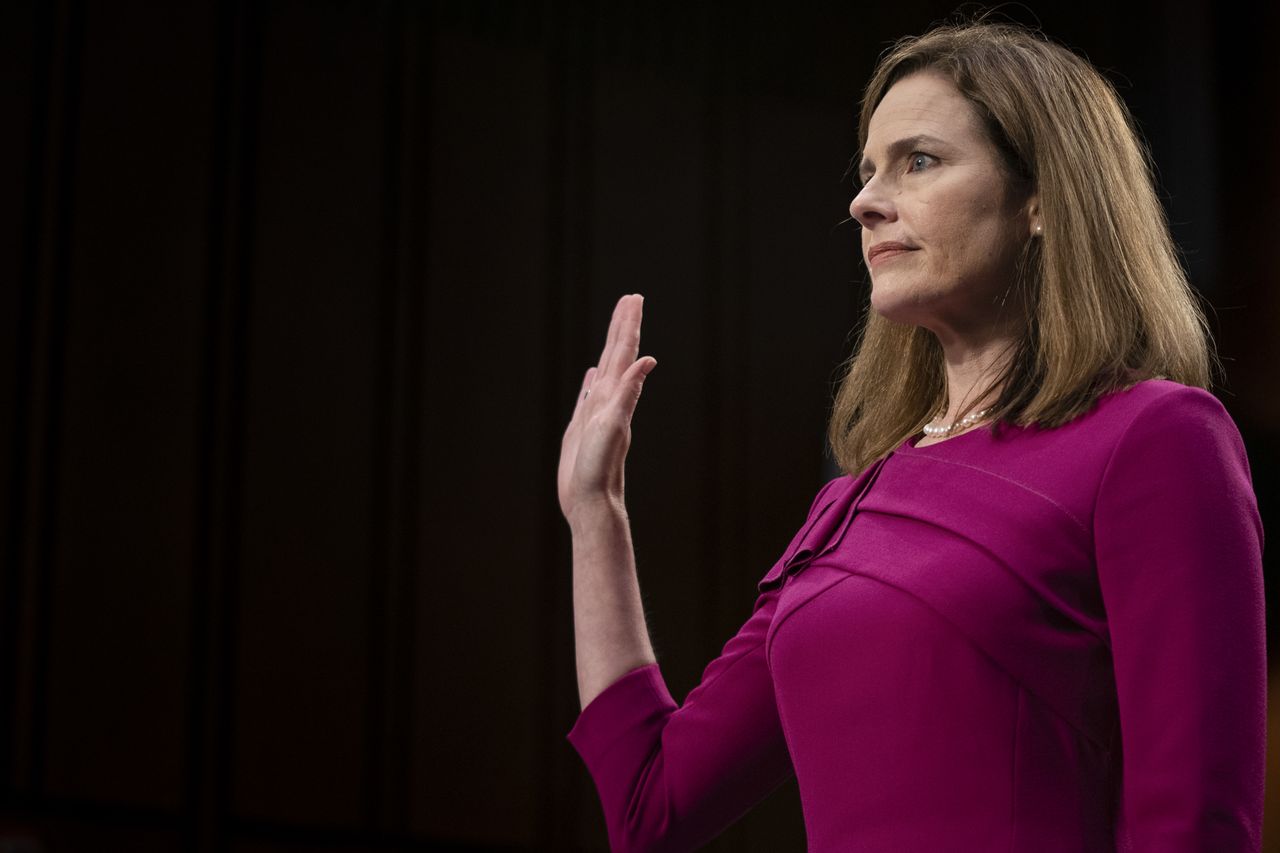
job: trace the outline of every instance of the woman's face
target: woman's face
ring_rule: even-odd
[[[928,327],[944,340],[1004,333],[1023,316],[1010,292],[1018,259],[1036,224],[1035,197],[1015,190],[973,106],[946,77],[927,71],[906,76],[891,87],[873,113],[859,174],[864,186],[851,203],[850,213],[862,226],[862,249],[872,280],[871,304],[874,309],[891,321]]]

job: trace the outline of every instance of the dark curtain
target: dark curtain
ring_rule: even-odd
[[[565,736],[577,715],[568,542],[553,491],[559,439],[583,370],[595,360],[613,301],[625,292],[646,294],[645,350],[659,358],[636,421],[627,483],[643,592],[664,676],[680,698],[749,613],[757,581],[789,539],[831,466],[824,456],[824,417],[867,292],[855,231],[846,220],[858,91],[887,43],[953,12],[950,3],[762,3],[237,2],[176,4],[66,1],[7,5],[2,15],[0,262],[0,848],[41,851],[606,850],[595,790]],[[1280,139],[1275,7],[1148,3],[1033,3],[1004,9],[1085,53],[1116,82],[1151,143],[1169,216],[1194,282],[1211,305],[1226,370],[1218,391],[1245,434],[1266,523],[1276,520],[1280,288],[1276,287]],[[787,785],[709,849],[724,851],[801,850],[805,841],[795,785]]]

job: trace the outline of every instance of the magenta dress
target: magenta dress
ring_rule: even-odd
[[[1209,853],[1259,850],[1263,809],[1266,683],[1262,534],[1244,448],[1233,422],[1212,394],[1168,381],[1154,379],[1103,397],[1091,412],[1060,428],[981,429],[917,449],[911,439],[856,477],[843,476],[822,487],[801,530],[762,581],[752,614],[680,706],[673,700],[655,663],[624,674],[584,708],[568,736],[596,782],[613,851],[691,851],[711,840],[794,773],[803,806],[808,850],[817,853],[933,851]]]

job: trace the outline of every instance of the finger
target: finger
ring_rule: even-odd
[[[605,371],[606,375],[618,376],[624,373],[636,360],[639,346],[643,309],[643,297],[637,294],[627,297],[627,306],[619,320],[619,328],[610,357],[609,363],[601,365],[601,369]]]
[[[595,366],[589,368],[585,371],[582,384],[577,396],[572,417],[576,418],[579,411],[582,407],[592,385],[597,369]]]
[[[656,366],[657,360],[651,356],[647,356],[638,360],[627,369],[620,382],[620,387],[626,389],[627,393],[620,393],[615,396],[616,403],[621,409],[621,413],[629,421],[633,415],[645,381],[648,375]]]
[[[612,313],[604,346],[597,364],[602,370],[610,358],[616,341],[621,318],[626,306],[627,296],[623,296],[617,302]]]

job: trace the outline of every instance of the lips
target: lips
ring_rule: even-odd
[[[867,251],[867,263],[870,265],[874,264],[878,259],[886,259],[892,256],[915,250],[917,247],[894,241],[885,241],[876,244]]]

